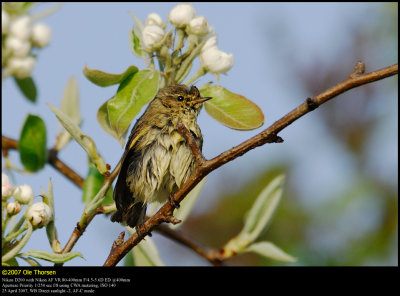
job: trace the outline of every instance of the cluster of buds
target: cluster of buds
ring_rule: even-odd
[[[156,13],[149,14],[141,31],[140,42],[142,50],[146,52],[151,56],[157,56],[162,61],[172,61],[172,66],[177,67],[178,74],[174,77],[173,82],[180,83],[190,71],[183,70],[179,70],[179,66],[183,65],[184,58],[190,60],[187,65],[191,68],[192,60],[199,55],[201,66],[197,73],[187,83],[191,82],[208,72],[213,73],[218,79],[220,73],[225,73],[231,69],[233,65],[233,54],[228,54],[220,50],[217,45],[217,36],[214,29],[209,24],[208,20],[203,16],[197,16],[195,9],[190,3],[184,3],[176,6],[170,11],[167,21],[163,22],[162,18]],[[178,64],[174,65],[172,60],[177,56],[168,51],[169,48],[180,50],[184,47],[184,40],[188,41],[186,50]],[[177,45],[174,48],[174,42],[171,42],[172,29],[168,31],[166,29],[168,22],[175,27],[178,37]],[[167,66],[169,62],[164,62]]]
[[[2,204],[6,206],[6,211],[9,217],[18,214],[21,210],[24,205],[27,205],[27,208],[24,214],[25,218],[36,228],[40,228],[47,225],[53,218],[53,212],[49,206],[43,202],[39,202],[33,203],[34,197],[34,193],[31,187],[25,184],[15,187],[11,185],[8,176],[2,172]],[[10,197],[14,197],[14,201],[9,201]]]
[[[32,52],[32,48],[42,48],[48,45],[51,37],[51,29],[46,25],[42,23],[33,23],[32,17],[26,14],[18,15],[8,13],[2,6],[2,68],[4,68],[9,75],[13,75],[17,78],[25,78],[31,76],[31,73],[36,63],[36,61]]]

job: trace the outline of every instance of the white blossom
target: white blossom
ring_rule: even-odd
[[[8,13],[6,11],[2,10],[2,34],[6,34],[8,31],[10,20]]]
[[[47,46],[50,41],[51,37],[51,31],[50,27],[42,23],[38,23],[33,26],[32,30],[32,34],[31,38],[33,47],[34,46],[41,47]]]
[[[13,195],[16,201],[21,202],[19,203],[25,204],[29,203],[34,197],[33,189],[28,185],[24,184],[24,185],[17,186],[14,191]]]
[[[25,15],[11,22],[9,29],[10,34],[22,40],[27,40],[30,38],[32,29],[31,23],[32,23],[31,17]]]
[[[53,213],[51,209],[48,205],[43,202],[38,202],[33,204],[33,205],[29,207],[25,214],[25,217],[30,221],[32,225],[39,228],[47,225],[53,218]]]
[[[169,15],[169,19],[172,24],[179,28],[185,27],[195,16],[195,9],[191,4],[187,3],[183,3],[176,6],[170,11]]]
[[[16,57],[25,57],[29,53],[31,46],[30,42],[26,40],[22,40],[12,35],[6,39],[6,47],[12,50],[13,56]]]
[[[150,51],[156,50],[160,45],[161,44],[157,44],[162,40],[164,36],[164,32],[162,28],[156,25],[146,25],[142,31],[142,43],[145,49],[149,50]]]
[[[7,200],[13,193],[14,189],[12,185],[10,184],[8,176],[6,174],[2,173],[2,200]]]
[[[206,50],[200,54],[200,61],[203,67],[207,70],[212,73],[224,73],[228,71],[232,68],[234,60],[233,55],[234,54],[228,54],[220,50],[216,47],[211,47]]]
[[[147,18],[145,24],[148,25],[157,25],[161,27],[163,23],[162,20],[162,19],[159,14],[155,13],[150,13]]]
[[[209,24],[207,20],[204,16],[195,16],[189,23],[189,32],[196,35],[201,36],[205,36],[210,33],[210,28]]]
[[[207,40],[203,46],[201,50],[202,53],[206,51],[207,49],[215,47],[216,49],[217,47],[217,36],[215,35],[207,39]]]
[[[9,202],[6,207],[6,210],[9,215],[14,215],[20,212],[21,208],[21,205],[17,202]]]
[[[31,73],[35,65],[36,61],[33,57],[29,56],[26,57],[22,58],[20,58],[14,57],[9,60],[8,64],[8,68],[13,75],[18,78],[25,78],[31,76]]]

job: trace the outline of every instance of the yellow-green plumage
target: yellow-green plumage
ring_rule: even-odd
[[[190,176],[196,165],[193,155],[184,137],[177,131],[176,126],[182,122],[192,134],[198,146],[202,149],[202,134],[196,121],[202,103],[209,98],[202,98],[197,88],[183,85],[173,85],[161,89],[132,129],[122,160],[122,167],[115,187],[113,196],[117,207],[117,212],[112,216],[111,221],[122,222],[132,227],[143,223],[147,204],[155,201],[164,202],[168,199],[169,194],[177,190]]]

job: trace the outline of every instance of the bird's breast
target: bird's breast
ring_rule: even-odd
[[[161,129],[156,127],[151,128],[142,138],[140,142],[141,149],[129,160],[130,162],[128,169],[127,180],[128,185],[136,200],[149,203],[156,201],[165,202],[171,192],[176,191],[181,185],[187,181],[195,167],[195,161],[191,151],[182,135],[173,128],[172,124]],[[201,148],[201,133],[198,139]],[[144,146],[143,143],[149,143]]]

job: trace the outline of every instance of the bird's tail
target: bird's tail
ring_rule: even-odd
[[[126,223],[129,226],[133,228],[144,223],[145,219],[147,205],[145,203],[139,202],[135,202],[137,203],[132,204],[125,210],[117,210],[111,217],[111,221],[114,222]]]
[[[133,228],[144,223],[145,219],[146,211],[147,206],[146,203],[140,202],[135,199],[126,182],[126,178],[128,165],[128,161],[124,161],[113,192],[113,198],[116,204],[117,210],[111,217],[111,221],[114,222],[124,223]]]

